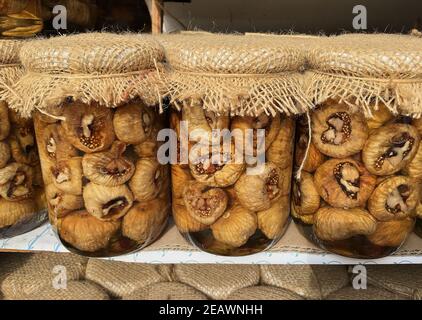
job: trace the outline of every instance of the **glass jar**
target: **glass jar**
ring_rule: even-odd
[[[157,135],[163,124],[163,119],[153,107],[148,107],[139,101],[133,101],[117,108],[107,108],[94,103],[89,105],[70,101],[54,108],[55,116],[36,113],[35,123],[43,176],[46,186],[46,193],[50,219],[64,245],[71,251],[88,256],[114,256],[130,252],[142,248],[154,241],[165,228],[170,208],[169,190],[170,186],[168,167],[159,163],[156,154],[158,146]]]
[[[34,131],[32,119],[23,119],[15,112],[10,110],[5,102],[0,102],[0,238],[8,238],[22,234],[36,228],[47,220],[47,216],[45,198]]]
[[[393,253],[402,245],[413,228],[415,220],[415,209],[420,200],[419,184],[414,178],[413,170],[422,165],[419,154],[420,136],[414,119],[403,116],[393,116],[385,106],[381,106],[373,112],[373,117],[367,119],[359,108],[349,106],[330,100],[316,109],[311,115],[311,142],[308,149],[309,136],[307,120],[303,119],[298,126],[295,161],[297,168],[301,165],[306,154],[300,179],[294,182],[292,201],[292,215],[304,234],[322,248],[341,255],[357,258],[380,258]]]
[[[268,116],[262,113],[259,117],[220,116],[213,112],[204,110],[202,106],[194,103],[190,106],[185,106],[181,112],[172,109],[170,119],[171,127],[178,135],[177,161],[172,163],[172,180],[173,214],[176,225],[185,238],[200,249],[210,253],[228,256],[242,256],[263,251],[279,240],[288,225],[292,167],[293,161],[293,146],[295,122],[284,115]]]

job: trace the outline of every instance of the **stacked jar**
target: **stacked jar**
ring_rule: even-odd
[[[288,225],[295,123],[291,116],[303,112],[302,107],[306,105],[306,100],[302,98],[299,71],[304,65],[304,56],[296,45],[291,45],[288,40],[275,40],[269,37],[221,35],[192,35],[166,36],[162,38],[169,67],[165,78],[168,101],[171,107],[170,124],[174,131],[173,144],[177,149],[172,151],[172,188],[174,220],[180,232],[193,244],[202,250],[216,254],[231,256],[247,255],[264,250],[279,240]]]
[[[420,186],[416,178],[421,168],[420,141],[422,137],[415,119],[422,113],[422,63],[422,40],[406,36],[382,35],[361,35],[345,35],[322,40],[309,51],[310,81],[309,94],[317,106],[311,115],[309,124],[306,118],[301,121],[298,130],[296,157],[296,166],[300,167],[299,178],[295,183],[293,190],[292,212],[296,221],[302,228],[305,235],[325,249],[343,255],[358,258],[378,258],[391,254],[402,245],[414,227],[416,208],[420,200]]]
[[[92,256],[110,256],[123,254],[144,247],[156,239],[165,227],[170,207],[169,200],[169,176],[168,167],[160,163],[155,153],[158,148],[157,136],[165,121],[158,111],[158,93],[154,86],[155,66],[163,60],[163,53],[160,45],[148,36],[94,33],[60,37],[29,43],[22,48],[21,59],[28,73],[15,86],[12,101],[22,113],[28,115],[35,113],[35,126],[51,224],[56,228],[59,237],[67,248],[80,254]]]
[[[39,161],[32,120],[22,118],[16,111],[9,109],[6,91],[22,76],[23,72],[19,59],[19,51],[23,42],[12,40],[0,40],[0,47],[0,136],[0,238],[9,238],[30,231],[45,222],[47,218],[43,184],[39,166]]]

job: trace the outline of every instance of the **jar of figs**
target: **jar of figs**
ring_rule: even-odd
[[[422,110],[421,82],[422,72],[421,54],[422,40],[404,36],[378,35],[344,35],[324,40],[310,50],[310,93],[317,106],[310,116],[310,123],[303,118],[298,127],[295,162],[300,171],[293,187],[292,214],[306,236],[325,249],[345,256],[359,258],[380,258],[393,253],[402,245],[414,227],[416,208],[420,201],[420,187],[417,178],[422,168],[420,142],[422,137],[416,118]]]
[[[172,178],[173,216],[179,231],[194,245],[200,249],[215,254],[230,256],[242,256],[265,250],[280,239],[288,224],[295,123],[291,116],[300,113],[305,103],[301,93],[298,71],[305,62],[300,50],[285,41],[271,39],[266,37],[217,35],[200,35],[167,36],[162,39],[166,51],[169,68],[166,78],[168,89],[168,101],[172,108],[170,122],[175,134],[173,146],[178,146],[171,163]]]
[[[154,241],[164,229],[170,208],[169,193],[169,168],[161,163],[155,154],[158,148],[157,135],[164,125],[164,119],[156,107],[158,96],[154,79],[156,72],[155,66],[163,60],[162,47],[151,38],[138,35],[118,35],[95,33],[36,41],[24,46],[22,50],[22,61],[28,72],[15,87],[15,102],[23,102],[22,113],[35,113],[35,126],[47,199],[50,220],[63,244],[71,251],[88,256],[115,256],[142,248]]]
[[[46,206],[40,167],[32,119],[21,117],[16,111],[9,109],[8,100],[5,94],[5,90],[16,82],[21,76],[23,72],[18,56],[22,43],[18,41],[8,40],[0,40],[0,47],[0,163],[0,238],[9,238],[29,231],[39,226],[47,220]]]

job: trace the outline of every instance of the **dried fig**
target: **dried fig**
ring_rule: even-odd
[[[314,218],[314,223],[313,227],[316,235],[319,239],[329,241],[344,240],[359,235],[367,236],[374,233],[376,231],[377,223],[375,219],[365,210],[360,208],[347,209],[324,207],[319,209]]]
[[[380,183],[371,196],[368,203],[368,208],[370,212],[377,220],[382,221],[400,220],[409,216],[412,214],[420,200],[420,187],[415,184],[410,178],[403,176],[395,176],[397,177],[392,177]]]
[[[34,212],[39,212],[47,209],[48,207],[46,196],[44,188],[40,187],[34,187],[33,196],[34,205],[35,209]]]
[[[135,172],[129,184],[134,196],[136,201],[148,201],[152,200],[157,197],[159,193],[163,190],[164,183],[168,177],[168,169],[166,166],[159,164],[156,159],[141,159],[136,163],[136,167]]]
[[[189,170],[183,168],[179,165],[172,165],[171,167],[172,189],[172,194],[174,199],[182,198],[184,189],[188,182],[193,180],[193,177],[191,175]]]
[[[42,131],[42,135],[38,142],[40,155],[47,157],[52,161],[56,161],[65,160],[78,156],[78,152],[76,148],[65,139],[65,135],[62,131],[62,127],[56,124],[52,124],[45,127]]]
[[[31,126],[21,127],[14,127],[9,138],[10,147],[12,156],[15,161],[23,164],[32,165],[36,165],[39,161],[39,159],[35,142],[35,139],[32,124]]]
[[[315,144],[311,142],[307,155],[307,157],[302,170],[312,173],[316,171],[318,167],[322,165],[325,162],[326,158],[318,149]],[[304,157],[305,157],[309,139],[308,134],[302,133],[299,137],[296,145],[295,158],[295,163],[298,167],[302,164]]]
[[[17,163],[13,163],[0,170],[0,195],[5,199],[9,201],[19,201],[27,199],[33,197],[33,169],[26,165]]]
[[[413,229],[415,222],[414,218],[405,218],[407,219],[382,222],[378,222],[376,230],[374,233],[367,236],[368,240],[374,244],[379,246],[394,247],[399,247],[406,239]]]
[[[257,231],[257,217],[255,213],[239,205],[236,205],[231,208],[219,219],[211,226],[212,233],[215,239],[221,242],[237,248],[247,243],[248,239]]]
[[[131,103],[118,108],[115,113],[113,120],[114,128],[116,135],[119,140],[128,144],[138,145],[142,143],[152,136],[152,134],[156,119],[154,109],[147,106],[139,102],[135,103]]]
[[[172,207],[173,217],[178,230],[182,233],[197,232],[202,231],[210,227],[209,226],[201,223],[194,219],[188,212],[182,199],[173,199]]]
[[[218,130],[228,129],[230,120],[228,116],[218,116],[213,112],[204,110],[200,105],[196,105],[192,106],[187,106],[182,109],[182,120],[187,122],[189,137],[190,141],[199,142],[204,138],[204,134],[208,136],[208,144],[220,144],[220,138],[213,142],[213,137],[218,137]]]
[[[118,141],[115,141],[109,151],[90,154],[85,154],[82,160],[83,175],[92,182],[100,185],[113,187],[124,184],[131,179],[135,170],[135,165],[123,156],[126,149],[126,144]]]
[[[287,224],[290,210],[289,196],[283,196],[273,203],[273,205],[267,210],[261,211],[257,213],[258,228],[262,231],[267,238],[274,240],[281,236]]]
[[[1,142],[0,140],[0,169],[4,168],[7,164],[9,161],[11,157],[11,153],[10,148],[7,142]]]
[[[241,163],[237,164],[232,153],[214,152],[209,153],[201,154],[192,152],[190,157],[191,159],[189,165],[192,176],[198,181],[212,187],[227,187],[233,185],[239,178],[245,169],[245,164]]]
[[[13,202],[8,201],[0,198],[0,228],[10,227],[26,219],[28,219],[36,213],[36,206],[33,200],[29,199]]]
[[[368,136],[368,129],[364,115],[360,112],[353,112],[348,106],[341,104],[335,104],[322,107],[316,110],[312,115],[312,140],[315,145],[323,154],[336,158],[345,158],[360,152],[364,146]]]
[[[110,239],[116,234],[120,227],[120,221],[103,221],[98,219],[83,210],[74,212],[64,217],[59,224],[59,234],[62,239],[69,244],[79,250],[87,252],[95,252],[107,248],[110,242]]]
[[[315,171],[314,181],[316,189],[321,197],[330,205],[337,208],[345,208],[364,207],[376,185],[376,177],[370,174],[363,165],[363,164],[350,158],[345,159],[332,159],[327,161]]]
[[[185,187],[183,196],[184,202],[189,214],[196,220],[201,223],[207,225],[213,224],[226,210],[228,201],[228,196],[222,189],[209,187],[201,183],[193,181],[191,182]]]
[[[115,135],[113,127],[112,111],[110,109],[93,104],[89,105],[77,102],[75,102],[65,108],[62,116],[67,120],[60,122],[64,133],[68,141],[76,148],[86,153],[90,153],[102,151],[108,149],[111,145],[115,138]]]
[[[381,175],[390,175],[398,172],[407,166],[412,161],[416,154],[419,147],[420,137],[415,127],[405,124],[397,123],[393,123],[374,130],[371,134],[368,139],[363,150],[362,157],[364,163],[367,168],[372,174]]]
[[[414,126],[417,130],[420,136],[422,136],[422,117],[421,117],[417,119],[413,119],[412,122],[412,126]]]
[[[374,130],[379,128],[394,118],[393,114],[390,111],[385,105],[381,104],[377,110],[373,111],[372,117],[367,119],[367,124],[370,131]]]
[[[62,218],[67,214],[80,209],[84,208],[84,202],[82,196],[78,196],[67,194],[57,188],[54,184],[51,184],[46,187],[46,196],[49,209],[53,215],[57,218]]]
[[[257,156],[259,150],[267,150],[272,144],[279,134],[281,126],[280,116],[278,113],[274,118],[265,114],[262,114],[257,117],[245,117],[237,116],[233,118],[231,129],[232,135],[235,140],[236,149],[243,152],[244,156]],[[261,129],[265,130],[265,139],[259,142],[257,129]],[[265,142],[265,146],[259,145],[260,142]]]
[[[291,119],[286,117],[281,119],[280,128],[279,132],[274,140],[268,148],[266,155],[266,160],[275,164],[281,169],[287,168],[292,165],[293,160],[292,152],[293,154],[293,139],[295,132],[295,122]]]
[[[293,187],[293,198],[292,205],[294,208],[295,212],[298,216],[307,215],[311,215],[315,214],[320,207],[320,197],[315,186],[313,176],[306,172],[302,172],[301,179],[294,182]]]
[[[7,104],[3,101],[0,101],[0,141],[6,139],[9,135],[11,127],[10,125],[9,116],[9,112]]]
[[[153,199],[155,200],[135,204],[128,212],[123,219],[122,226],[122,235],[139,243],[149,243],[153,241],[158,237],[165,227],[168,216],[169,204],[161,199]]]
[[[53,182],[56,187],[66,193],[74,195],[82,195],[82,179],[83,175],[82,170],[82,158],[78,157],[75,157],[68,160],[63,160],[59,161],[56,165],[50,168],[50,171],[53,178]]]
[[[313,225],[314,223],[315,214],[305,215],[299,215],[295,210],[295,208],[293,202],[295,200],[292,200],[291,207],[291,214],[294,218],[299,220],[303,223],[309,225]]]
[[[412,161],[403,169],[403,172],[407,175],[419,181],[422,181],[422,143],[420,143],[416,154]]]
[[[257,175],[250,175],[245,173],[240,177],[235,186],[236,195],[242,206],[252,211],[261,211],[269,209],[271,206],[273,201],[279,198],[283,193],[281,187],[283,184],[283,179],[291,179],[291,177],[283,176],[278,168],[273,164],[267,161],[261,174]]]
[[[83,196],[87,212],[94,216],[98,219],[107,221],[112,220],[118,220],[126,214],[133,205],[133,195],[126,185],[121,185],[113,187],[108,187],[96,184],[91,182],[84,187]]]

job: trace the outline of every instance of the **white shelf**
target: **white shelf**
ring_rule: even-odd
[[[407,243],[400,251],[390,257],[374,260],[351,259],[324,252],[302,237],[292,222],[289,228],[282,240],[270,250],[260,253],[243,257],[226,257],[213,255],[202,252],[189,245],[178,232],[175,226],[171,224],[168,229],[158,241],[142,251],[136,253],[109,259],[120,261],[139,263],[175,264],[179,263],[204,264],[305,264],[422,264],[422,240],[412,233]],[[55,252],[68,252],[64,246],[59,242],[50,226],[47,224],[29,233],[13,238],[0,241],[0,251],[7,252],[38,252],[42,251]]]

